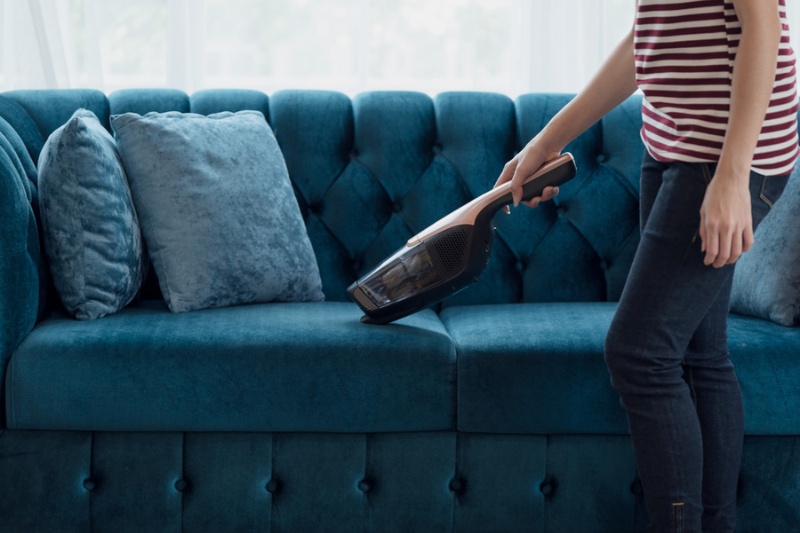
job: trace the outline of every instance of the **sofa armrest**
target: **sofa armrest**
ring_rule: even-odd
[[[0,151],[0,210],[3,214],[3,222],[0,226],[0,392],[0,428],[5,427],[5,373],[12,353],[34,326],[42,309],[42,294],[43,266],[35,217],[21,181],[27,178],[14,175],[2,161],[9,158]]]

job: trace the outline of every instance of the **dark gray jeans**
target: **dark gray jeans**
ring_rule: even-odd
[[[715,169],[713,164],[660,163],[646,153],[642,166],[640,198],[642,237],[606,340],[605,354],[612,381],[627,415],[650,522],[649,531],[667,532],[734,531],[736,516],[736,490],[741,458],[744,427],[742,399],[739,384],[727,348],[727,319],[734,264],[717,269],[704,265],[698,233],[701,203]],[[789,176],[765,177],[752,172],[750,186],[754,228],[762,220],[787,183]]]

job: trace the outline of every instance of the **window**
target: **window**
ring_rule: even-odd
[[[253,88],[269,93],[286,88],[336,89],[351,95],[365,90],[386,89],[416,90],[432,94],[448,90],[495,91],[513,96],[534,91],[577,92],[632,24],[634,0],[286,0],[42,0],[6,0],[0,3],[0,50],[0,90],[48,87],[91,87],[107,92],[126,87],[172,87],[192,92],[198,89],[224,87]],[[791,4],[789,13],[800,30],[800,11]]]

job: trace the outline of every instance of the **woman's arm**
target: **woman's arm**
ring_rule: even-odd
[[[632,26],[630,31],[616,47],[587,86],[568,104],[554,116],[542,131],[535,137],[512,159],[506,164],[494,187],[509,181],[512,181],[512,192],[515,207],[519,202],[522,194],[522,185],[525,179],[536,171],[543,163],[559,154],[569,142],[587,129],[633,93],[636,89]],[[534,208],[541,201],[550,199],[557,194],[557,188],[548,187],[540,198],[535,198],[527,204]]]
[[[753,234],[749,187],[750,168],[771,96],[776,72],[778,52],[782,29],[777,0],[732,0],[741,25],[742,32],[733,71],[729,121],[717,170],[709,186],[702,206],[699,233],[705,254],[704,263],[718,268],[734,262],[753,245]]]

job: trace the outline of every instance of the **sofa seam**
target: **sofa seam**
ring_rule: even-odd
[[[6,404],[8,415],[7,425],[11,428],[16,428],[17,424],[17,418],[15,397],[16,393],[16,379],[9,379],[9,375],[13,377],[16,371],[16,359],[13,355],[10,358],[8,366],[3,377],[8,384],[7,389],[7,395]],[[16,347],[12,352],[16,353]]]
[[[276,432],[270,432],[270,439],[271,443],[270,448],[270,479],[276,479],[275,464]],[[274,524],[275,518],[275,497],[274,493],[270,493],[270,498],[268,530],[270,533],[275,530]]]
[[[369,469],[371,461],[370,433],[363,433],[364,439],[364,465],[362,479],[367,480],[369,476]],[[371,530],[371,523],[370,516],[371,518],[368,493],[364,492],[363,494],[364,510],[364,531],[367,533]]]
[[[460,385],[460,351],[459,346],[451,329],[448,325],[442,318],[441,314],[447,310],[443,309],[436,315],[442,325],[452,346],[455,359],[454,380],[454,384],[455,394],[453,407],[454,411],[455,421],[454,428],[456,432],[461,431],[459,413],[460,415]]]
[[[89,432],[89,477],[91,478],[94,474],[94,456],[95,436],[95,432]],[[88,517],[89,531],[90,533],[94,531],[93,524],[93,495],[92,491],[89,491],[88,498]]]
[[[545,446],[544,475],[542,481],[542,483],[546,482],[551,479],[551,459],[552,451],[551,451],[553,443],[551,434],[547,434],[545,437]],[[550,522],[550,510],[549,501],[546,496],[543,500],[542,518],[543,522],[543,530]]]
[[[187,432],[181,432],[181,468],[180,479],[185,480],[186,478],[186,442]],[[179,491],[181,508],[180,517],[180,524],[179,529],[182,533],[186,531],[185,513],[186,509],[186,496],[184,491]]]
[[[457,480],[461,477],[459,465],[462,463],[462,433],[456,430],[454,438],[454,456],[453,480]],[[459,497],[458,491],[452,489],[452,510],[451,533],[456,531],[458,513]]]

